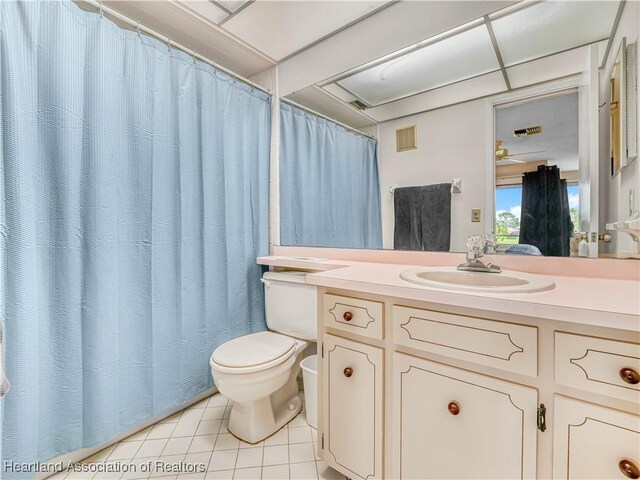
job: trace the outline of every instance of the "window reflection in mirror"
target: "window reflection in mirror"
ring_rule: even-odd
[[[498,252],[535,255],[568,256],[578,253],[572,240],[573,234],[579,227],[579,205],[578,92],[573,89],[563,92],[529,99],[511,104],[499,105],[495,110],[495,230]]]

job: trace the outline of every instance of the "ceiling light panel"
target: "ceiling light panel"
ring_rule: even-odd
[[[505,65],[509,66],[604,39],[609,38],[619,5],[619,1],[545,1],[528,7],[511,14],[492,21],[497,42]]]
[[[486,27],[481,25],[424,47],[355,74],[337,82],[342,86],[371,105],[378,105],[414,94],[473,77],[499,69],[499,65]]]

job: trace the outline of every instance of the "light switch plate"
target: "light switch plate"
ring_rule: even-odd
[[[473,223],[477,223],[481,221],[481,209],[479,208],[473,208],[471,212],[471,220]]]

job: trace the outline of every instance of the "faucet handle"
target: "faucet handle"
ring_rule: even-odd
[[[467,236],[466,244],[468,253],[478,254],[478,256],[481,256],[483,252],[485,242],[483,237],[478,235],[473,235],[468,237]]]

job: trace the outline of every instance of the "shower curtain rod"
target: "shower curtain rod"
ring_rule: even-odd
[[[270,90],[263,87],[240,75],[228,69],[184,46],[172,40],[171,38],[143,25],[138,21],[132,19],[118,12],[107,6],[103,5],[102,1],[98,0],[77,0],[80,2],[88,4],[98,8],[98,14],[107,14],[135,28],[136,31],[143,32],[150,36],[155,37],[171,47],[181,50],[198,59],[212,66],[215,70],[219,70],[231,76],[234,80],[238,80],[256,89],[268,94],[271,94]]]
[[[376,140],[377,139],[373,136],[365,133],[355,128],[345,124],[325,115],[318,112],[312,109],[302,105],[292,100],[285,98],[280,98],[280,101],[287,103],[296,107],[302,109],[315,115],[337,124],[348,130],[352,131],[363,136]]]

